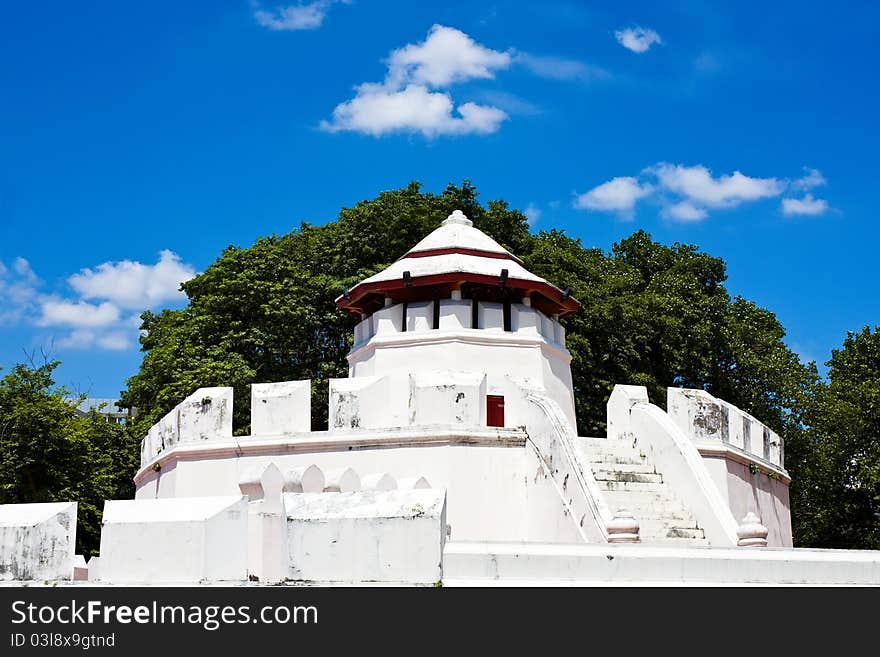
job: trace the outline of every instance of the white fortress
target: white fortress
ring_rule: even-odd
[[[391,582],[420,584],[563,583],[663,583],[880,584],[880,552],[793,549],[783,440],[753,416],[701,390],[668,389],[667,412],[649,402],[644,387],[616,385],[607,404],[607,437],[578,437],[568,353],[561,318],[579,309],[571,295],[525,269],[523,264],[457,211],[395,263],[337,298],[339,309],[359,316],[347,378],[329,381],[329,431],[310,431],[310,381],[254,384],[251,389],[251,436],[232,436],[232,388],[200,388],[155,425],[144,439],[135,500],[106,502],[99,555],[87,563],[73,553],[76,504],[0,506],[0,578],[9,581],[85,580],[109,584],[172,583],[338,583]]]

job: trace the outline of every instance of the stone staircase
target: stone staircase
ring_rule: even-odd
[[[663,477],[639,450],[630,443],[618,440],[578,437],[577,442],[583,462],[589,465],[611,511],[626,509],[632,512],[640,526],[640,541],[645,544],[676,544],[692,546],[708,546],[709,542],[691,513],[663,481]]]

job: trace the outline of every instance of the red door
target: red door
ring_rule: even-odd
[[[487,425],[491,426],[504,427],[504,397],[495,395],[487,395]]]

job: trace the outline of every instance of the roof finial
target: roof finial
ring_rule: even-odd
[[[467,218],[461,210],[455,210],[442,223],[443,226],[454,224],[458,224],[468,226],[472,226],[473,222]]]

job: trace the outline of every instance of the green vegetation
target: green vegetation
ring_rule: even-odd
[[[105,499],[131,498],[135,490],[131,478],[138,464],[137,442],[126,436],[121,426],[109,422],[93,409],[85,418],[74,414],[75,404],[66,390],[55,385],[51,375],[59,363],[50,362],[40,366],[16,365],[0,382],[0,503],[78,501],[77,551],[87,556],[97,552],[100,538],[100,519]]]

